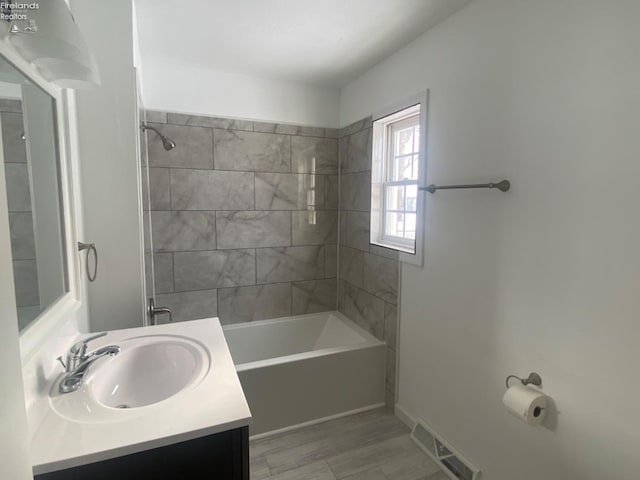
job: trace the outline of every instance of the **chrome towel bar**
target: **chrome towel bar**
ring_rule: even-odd
[[[432,184],[425,187],[420,187],[419,190],[428,192],[434,194],[437,190],[454,189],[464,189],[487,188],[491,189],[495,188],[503,192],[507,192],[510,188],[510,182],[507,180],[503,180],[497,183],[475,184],[445,185],[438,185]]]

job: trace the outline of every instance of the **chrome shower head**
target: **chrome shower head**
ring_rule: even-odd
[[[142,131],[151,130],[155,132],[160,138],[164,149],[167,151],[169,151],[176,147],[176,143],[168,138],[155,128],[145,124],[141,124]]]
[[[175,142],[174,142],[163,135],[161,135],[162,145],[163,143],[163,148],[167,151],[169,151],[176,147],[176,146]]]

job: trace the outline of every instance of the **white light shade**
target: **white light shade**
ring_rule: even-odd
[[[44,78],[64,88],[85,89],[101,84],[99,78],[96,78],[95,70],[87,67],[76,62],[72,62],[64,60],[51,58],[42,58],[32,62],[38,66],[38,69]]]
[[[64,87],[75,88],[100,84],[97,66],[71,13],[64,0],[48,0],[39,3],[39,8],[34,10],[26,10],[27,20],[21,20],[13,22],[17,25],[17,33],[8,33],[6,38],[25,59],[35,64],[45,78]],[[23,30],[29,25],[31,20],[37,30],[29,32]]]

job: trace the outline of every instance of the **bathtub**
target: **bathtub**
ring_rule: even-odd
[[[355,324],[339,312],[321,313],[250,322],[224,326],[223,330],[253,417],[250,433],[252,437],[289,429],[323,420],[384,405],[385,344]]]

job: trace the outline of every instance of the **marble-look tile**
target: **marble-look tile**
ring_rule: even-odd
[[[270,470],[268,464],[264,455],[258,456],[251,455],[250,460],[250,480],[267,480],[270,476]]]
[[[337,210],[339,206],[339,179],[337,175],[326,175],[322,176],[316,176],[323,179],[322,189],[322,193],[318,209]]]
[[[203,170],[171,169],[171,207],[175,210],[249,210],[254,208],[254,174],[250,172],[234,172]]]
[[[338,240],[338,244],[346,246],[347,244],[347,225],[348,211],[343,210],[339,210],[339,216],[338,221],[339,225]]]
[[[203,252],[174,252],[174,271],[175,291],[181,291],[202,290],[207,289],[250,285],[255,284],[255,266],[256,262],[254,249],[242,250],[223,250]]]
[[[332,278],[337,276],[337,254],[338,245],[325,245],[325,262],[324,266],[325,278]]]
[[[340,246],[338,249],[339,262],[338,260],[338,278],[358,287],[362,288],[364,284],[364,252],[344,246]]]
[[[150,110],[146,110],[145,113],[146,122],[151,123],[167,123],[167,113],[165,112],[156,111]]]
[[[216,130],[214,134],[215,169],[222,170],[236,170],[262,172],[291,172],[291,149],[289,136],[264,133],[258,133],[232,130]]]
[[[336,478],[325,460],[322,460],[295,468],[272,476],[268,480],[336,480]]]
[[[347,282],[342,279],[338,278],[337,299],[338,311],[344,313],[344,305],[345,291],[347,283]]]
[[[395,412],[396,395],[394,390],[391,390],[387,388],[385,388],[385,408],[392,412]]]
[[[255,201],[257,210],[292,210],[307,209],[308,193],[312,188],[315,188],[314,184],[318,181],[318,176],[293,174],[289,173],[256,173],[255,184]]]
[[[384,340],[384,316],[385,302],[382,300],[362,290],[347,283],[345,286],[344,301],[344,312],[347,317],[371,333],[380,340]]]
[[[297,315],[302,314],[336,310],[337,306],[336,301],[337,287],[337,283],[336,279],[326,279],[322,280],[315,280],[292,283],[292,314]]]
[[[385,302],[384,321],[385,325],[384,332],[384,339],[387,345],[388,345],[395,350],[397,350],[397,331],[398,327],[397,306]]]
[[[163,167],[186,168],[209,169],[213,168],[213,137],[212,130],[207,128],[161,124],[149,124],[175,143],[176,147],[168,151],[164,149],[160,138],[154,131],[146,130],[148,149],[149,163],[150,167]]]
[[[335,128],[325,128],[325,137],[328,138],[338,138],[339,136],[339,129]]]
[[[370,244],[369,249],[370,253],[376,255],[380,256],[394,260],[399,260],[399,252],[396,250],[377,245]]]
[[[396,373],[396,362],[397,358],[396,351],[388,346],[385,349],[385,388],[391,390],[395,391]]]
[[[184,321],[217,316],[218,311],[217,304],[217,290],[208,290],[163,294],[156,295],[155,302],[157,307],[169,307],[172,311],[172,317],[174,322],[179,321]],[[160,323],[166,323],[168,316],[159,317]]]
[[[362,172],[358,173],[349,173],[340,175],[340,208],[346,210],[353,210],[369,212],[371,203],[371,176],[370,172]]]
[[[38,276],[36,260],[13,260],[13,269],[16,299],[16,303],[18,307],[34,306],[40,304],[39,295]]]
[[[291,285],[287,283],[274,283],[270,284],[231,288],[218,289],[218,315],[222,324],[231,324],[264,319],[277,318],[291,315]]]
[[[153,257],[154,285],[156,294],[174,292],[174,274],[173,253],[155,253]]]
[[[291,138],[292,171],[300,173],[325,174],[336,174],[338,169],[338,139],[306,137],[295,136]]]
[[[371,170],[372,154],[371,156],[372,144],[372,129],[366,129],[348,136],[341,139],[341,154],[345,154],[341,159],[341,173],[347,173],[362,172]]]
[[[151,233],[152,229],[151,224],[151,216],[149,211],[143,211],[143,219],[142,223],[143,229],[143,239],[144,253],[150,253],[152,249],[152,242]]]
[[[367,252],[369,251],[370,233],[370,214],[367,212],[350,211],[344,212],[346,215],[346,240],[345,242],[347,246]]]
[[[11,247],[12,260],[36,259],[36,256],[34,231],[32,213],[9,213],[9,219]]]
[[[265,248],[257,249],[256,253],[257,273],[257,284],[269,283],[317,279],[322,278],[324,274],[324,246],[297,246],[295,247],[273,248]]]
[[[216,211],[218,249],[248,248],[263,247],[286,246],[291,245],[291,212],[275,211]]]
[[[257,132],[271,133],[302,136],[323,137],[325,136],[325,129],[320,127],[299,126],[287,124],[281,124],[261,122],[254,122],[254,131]]]
[[[213,117],[197,115],[190,115],[175,113],[168,113],[168,123],[176,125],[183,125],[205,127],[230,130],[236,130],[253,131],[253,122],[251,121],[237,119]]]
[[[1,98],[0,101],[0,112],[7,112],[22,113],[22,104],[21,100]]]
[[[144,213],[150,210],[150,204],[149,181],[149,168],[146,166],[141,166],[140,171],[141,169],[141,177],[140,181],[141,185],[142,209]]]
[[[170,252],[179,251],[212,250],[216,249],[216,212],[194,211],[155,211],[151,213],[152,224],[153,246],[156,251],[166,251]]]
[[[423,452],[417,452],[412,455],[385,463],[380,468],[388,480],[417,480],[424,479],[437,472],[442,473],[437,465]]]
[[[347,148],[346,148],[348,140],[348,136],[339,138],[339,142],[338,146],[339,150],[339,172],[345,172],[347,169],[348,158],[347,155]]]
[[[367,128],[371,128],[373,123],[371,115],[340,129],[339,137],[341,137],[355,133]]]
[[[8,209],[9,212],[31,212],[30,184],[27,164],[13,163],[4,163],[5,172],[6,190]]]
[[[148,168],[149,178],[149,190],[151,210],[169,210],[171,207],[170,180],[170,168]]]
[[[151,253],[149,250],[145,249],[143,256],[144,266],[144,277],[145,285],[147,292],[146,292],[148,297],[155,295],[155,283],[153,277],[153,270],[152,266]]]
[[[338,215],[336,210],[317,210],[315,211],[300,211],[292,212],[292,245],[309,245],[332,244],[337,243]]]
[[[376,466],[381,466],[388,462],[405,458],[420,452],[418,448],[408,436],[401,436],[353,450],[338,454],[334,456],[327,458],[328,463],[337,478],[341,478],[368,470]]]
[[[22,139],[25,129],[23,122],[23,117],[22,113],[13,113],[3,112],[0,114],[2,127],[2,136],[4,159],[5,163],[27,163],[26,141]]]
[[[400,262],[366,253],[364,255],[364,289],[389,303],[393,304],[397,304],[399,263]]]

